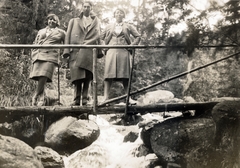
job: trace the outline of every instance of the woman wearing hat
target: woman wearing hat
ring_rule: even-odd
[[[122,82],[124,88],[125,94],[127,94],[128,88],[128,82],[130,75],[130,58],[131,52],[126,49],[122,48],[112,48],[106,51],[105,67],[104,76],[104,94],[105,100],[109,99],[109,92],[113,81],[118,81]],[[102,39],[103,39],[106,45],[138,45],[140,41],[140,35],[134,26],[122,21],[125,17],[125,11],[119,8],[115,10],[114,15],[116,22],[112,24],[107,26],[102,35]],[[135,37],[134,38],[133,42],[130,37],[130,36],[131,36]]]
[[[58,65],[59,61],[59,55],[60,50],[55,48],[40,48],[38,49],[33,49],[31,54],[32,58],[32,65],[30,75],[30,79],[38,81],[37,87],[34,95],[32,99],[32,105],[44,106],[44,89],[46,82],[52,82],[52,77],[55,69]],[[46,19],[46,27],[38,31],[38,33],[35,39],[34,44],[43,45],[49,45],[60,44],[64,43],[65,34],[64,30],[57,28],[60,24],[59,17],[54,14],[49,14]]]

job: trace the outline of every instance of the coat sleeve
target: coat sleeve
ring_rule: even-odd
[[[65,42],[66,32],[64,30],[60,29],[59,30],[59,31],[61,34],[62,35],[61,44],[64,44]]]
[[[70,44],[70,39],[72,31],[73,24],[73,20],[72,18],[69,22],[66,34],[64,44],[68,44],[66,45]],[[66,55],[68,55],[69,57],[70,53],[70,48],[65,48],[63,52],[63,56]]]
[[[39,30],[33,43],[34,44],[42,44],[42,42],[46,37],[46,29],[45,28],[40,30]]]
[[[108,25],[105,29],[103,33],[103,38],[101,39],[103,39],[105,44],[108,45],[112,37],[114,28],[114,25]]]
[[[141,35],[139,34],[137,30],[133,25],[129,25],[130,32],[133,36],[135,38],[134,41],[129,45],[138,45],[141,39]]]
[[[104,45],[105,43],[104,39],[105,41],[107,29],[105,29],[107,28],[103,29],[103,32],[102,30],[100,34],[100,38],[103,42],[104,41]]]
[[[40,37],[39,30],[36,36],[34,42],[33,40],[33,44],[37,44],[37,43],[39,40]]]

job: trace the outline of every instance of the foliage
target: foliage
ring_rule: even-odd
[[[186,46],[179,48],[155,49],[137,49],[135,59],[132,86],[132,90],[136,90],[154,83],[168,78],[179,73],[186,71],[189,62],[193,62],[193,68],[200,66],[237,51],[237,49],[228,48],[224,49],[220,48],[200,48],[204,45],[212,45],[233,44],[238,45],[239,41],[239,12],[238,14],[239,1],[229,1],[221,5],[219,1],[202,1],[206,4],[204,8],[198,8],[193,0],[178,0],[174,1],[152,0],[132,1],[120,0],[116,1],[108,0],[104,1],[94,0],[94,11],[102,22],[102,27],[111,22],[113,18],[113,11],[119,6],[123,8],[127,14],[126,21],[136,26],[139,31],[142,35],[141,45],[153,45]],[[21,0],[9,1],[5,0],[0,3],[1,14],[0,17],[0,43],[7,44],[31,44],[38,30],[45,26],[45,18],[48,13],[54,13],[58,15],[60,19],[62,29],[66,30],[69,20],[73,17],[77,17],[81,9],[82,0]],[[168,82],[153,89],[166,89],[172,91],[176,97],[180,98],[185,95],[189,95],[200,101],[205,101],[215,97],[224,96],[239,96],[239,78],[236,72],[239,71],[239,59],[236,57],[191,74],[193,81],[183,94],[183,90],[185,77]],[[10,98],[23,97],[29,101],[36,84],[28,79],[31,65],[30,49],[5,49],[0,51],[0,69],[1,73],[0,78],[1,83],[0,88],[1,100]],[[99,95],[103,95],[103,80],[104,58],[98,60],[98,91]],[[65,70],[60,69],[61,87],[61,95],[71,95],[71,86],[64,76]],[[120,96],[123,92],[121,84],[115,84],[111,96]],[[54,83],[46,87],[50,90],[57,90],[57,77],[55,73]],[[219,21],[212,25],[210,18],[217,20]],[[10,105],[19,105],[10,103],[2,103]],[[22,103],[23,106],[29,103]]]

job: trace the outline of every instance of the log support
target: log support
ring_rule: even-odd
[[[16,118],[16,119],[22,117],[22,116],[35,115],[50,115],[73,116],[79,116],[85,114],[95,114],[95,113],[92,106],[88,106],[84,107],[80,106],[69,106],[71,107],[63,106],[44,106],[40,107],[30,106],[20,106],[16,107],[0,107],[0,123],[4,120],[8,120]],[[176,111],[180,111],[195,110],[202,109],[204,114],[204,109],[212,109],[218,102],[201,102],[199,103],[180,103],[162,104],[143,106],[136,105],[132,106],[128,106],[128,114],[132,115],[140,113],[141,114],[159,112],[164,112],[169,111],[167,112]],[[104,107],[98,108],[96,113],[99,114],[113,114],[120,113],[124,114],[125,110],[125,106],[119,106],[115,105],[115,106]]]

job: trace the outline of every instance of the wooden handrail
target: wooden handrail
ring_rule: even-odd
[[[0,49],[10,49],[27,48],[65,48],[132,48],[136,49],[160,48],[184,48],[187,46],[181,45],[174,46],[168,45],[170,46],[156,45],[79,45],[75,44],[67,45],[62,44],[56,45],[45,45],[27,44],[0,44]],[[240,47],[236,45],[204,45],[202,46],[193,46],[196,48],[210,48],[235,47]]]

